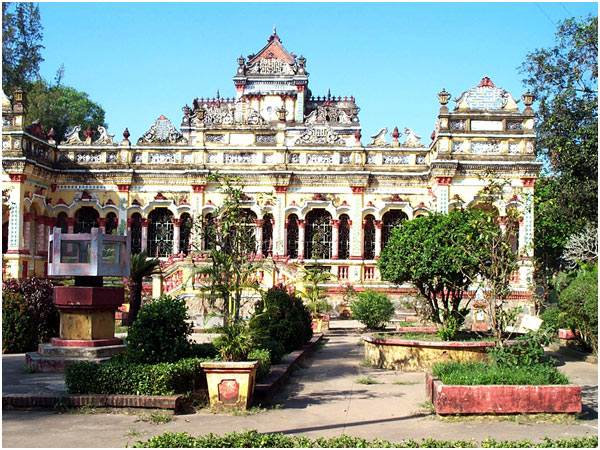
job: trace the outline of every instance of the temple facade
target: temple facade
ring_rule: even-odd
[[[522,254],[519,271],[513,275],[514,298],[526,299],[531,295],[534,183],[540,168],[534,150],[532,95],[524,94],[522,111],[514,97],[486,77],[453,100],[444,89],[438,95],[440,106],[433,134],[424,140],[407,127],[381,130],[367,139],[362,134],[356,98],[312,94],[305,59],[287,51],[275,31],[258,53],[237,59],[234,98],[197,98],[182,108],[183,118],[178,129],[162,114],[136,142],[126,129],[119,141],[103,127],[71,130],[63,142],[55,142],[53,132],[44,133],[40,123],[24,124],[27,101],[23,90],[3,95],[2,163],[3,271],[7,277],[43,276],[46,272],[48,234],[55,225],[65,232],[88,232],[94,226],[106,233],[132,234],[132,252],[144,251],[163,260],[163,275],[156,280],[154,292],[185,292],[185,268],[203,261],[202,245],[187,224],[208,218],[222,199],[218,186],[206,179],[214,171],[243,177],[248,213],[255,219],[256,257],[267,260],[278,269],[260,277],[265,283],[294,282],[297,264],[320,261],[337,277],[330,285],[331,292],[349,282],[356,288],[376,287],[398,295],[411,290],[381,281],[376,262],[393,229],[420,215],[476,203],[485,182],[479,177],[489,169],[510,181],[513,197],[496,205],[503,216],[508,208],[518,208],[522,217],[517,245]]]

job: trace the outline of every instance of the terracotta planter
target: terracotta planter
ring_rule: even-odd
[[[230,407],[238,407],[246,409],[252,405],[252,399],[256,377],[256,372],[259,362],[255,361],[232,362],[216,361],[200,363],[206,375],[208,387],[210,403],[211,407],[217,406]]]
[[[426,393],[438,414],[502,414],[525,413],[580,413],[582,408],[580,386],[566,385],[475,385],[468,386],[458,385],[445,385],[439,379],[434,377],[428,372],[426,376]]]

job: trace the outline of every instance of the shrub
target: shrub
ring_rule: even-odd
[[[269,350],[263,349],[253,349],[248,355],[248,360],[259,360],[259,365],[257,371],[256,377],[257,381],[260,380],[269,373],[271,364],[271,355]]]
[[[369,329],[384,329],[385,323],[389,321],[394,313],[394,308],[392,303],[386,294],[367,289],[364,293],[359,293],[357,300],[353,301],[351,305],[353,318],[357,319]]]
[[[251,333],[257,347],[270,350],[273,363],[279,363],[285,352],[289,352],[299,348],[310,340],[312,336],[311,318],[310,314],[301,300],[290,294],[282,287],[275,287],[268,290],[263,300],[258,303],[255,313],[249,323]]]
[[[53,284],[50,280],[32,277],[21,279],[8,279],[4,281],[4,292],[11,292],[21,294],[28,308],[31,310],[36,321],[36,330],[34,334],[37,340],[36,344],[44,342],[49,342],[50,338],[55,337],[59,335],[59,329],[60,317],[57,309],[53,303]]]
[[[542,324],[542,329],[547,330],[552,332],[556,332],[562,328],[570,328],[568,321],[566,317],[566,314],[557,307],[550,307],[543,312],[540,317],[544,321]]]
[[[545,385],[568,384],[568,378],[554,367],[546,365],[515,367],[509,367],[481,362],[459,362],[453,361],[435,364],[432,371],[434,376],[439,377],[444,384],[455,385]]]
[[[73,394],[112,394],[135,395],[170,395],[190,392],[202,387],[206,387],[206,378],[199,364],[208,359],[194,358],[183,359],[175,363],[142,364],[129,362],[123,357],[115,357],[105,363],[81,362],[68,365],[65,371],[65,383],[69,392]]]
[[[213,343],[201,343],[203,344],[196,343],[192,343],[189,356],[192,358],[215,358],[218,356],[218,352]]]
[[[141,309],[135,321],[128,330],[126,356],[131,362],[146,363],[173,362],[190,355],[192,346],[188,339],[192,332],[192,325],[187,320],[187,308],[184,300],[180,297],[173,298],[168,296],[161,296],[160,298],[152,300]]]
[[[531,367],[536,367],[542,365],[548,365],[553,366],[554,360],[546,356],[543,347],[549,344],[552,340],[551,333],[542,330],[537,332],[532,331],[523,336],[519,336],[515,339],[519,344],[515,346],[498,345],[487,352],[497,365],[508,368]]]
[[[598,349],[598,266],[596,265],[590,268],[584,268],[580,270],[577,276],[561,293],[559,299],[559,308],[566,313],[572,331],[580,330],[578,338],[583,345],[596,353]]]
[[[10,292],[4,292],[2,298],[2,349],[3,353],[21,353],[35,350],[37,345],[37,322],[33,312],[21,294]]]
[[[246,360],[248,353],[252,350],[253,346],[247,324],[243,322],[232,322],[219,328],[220,336],[215,339],[214,346],[223,360],[228,361],[241,361]]]
[[[598,448],[598,435],[561,439],[544,438],[542,442],[535,443],[530,440],[510,441],[498,441],[489,437],[480,442],[459,440],[442,440],[427,438],[419,442],[412,439],[394,443],[379,439],[371,440],[345,435],[329,438],[320,437],[313,440],[304,436],[290,436],[279,433],[258,433],[255,429],[239,433],[234,432],[221,436],[210,433],[204,436],[194,437],[185,432],[176,433],[168,432],[153,437],[144,442],[138,440],[133,447],[138,448],[388,448],[392,447],[401,448],[554,448]]]

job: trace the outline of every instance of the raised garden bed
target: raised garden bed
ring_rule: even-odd
[[[581,394],[581,387],[572,385],[444,385],[440,379],[427,372],[425,376],[426,393],[437,413],[441,415],[456,414],[503,414],[526,413],[580,413],[582,409]]]
[[[418,371],[429,370],[436,363],[446,361],[488,361],[488,349],[495,346],[495,342],[482,340],[468,341],[437,341],[432,338],[428,340],[404,339],[398,336],[390,337],[363,336],[362,338],[365,343],[365,359],[371,365],[388,369],[408,371]],[[504,345],[519,345],[514,341],[507,341]]]

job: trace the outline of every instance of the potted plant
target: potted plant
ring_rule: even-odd
[[[199,267],[192,275],[202,274],[209,281],[201,289],[208,300],[223,316],[223,326],[219,328],[220,336],[214,341],[222,360],[202,363],[207,379],[211,406],[234,406],[246,408],[251,405],[258,361],[245,361],[252,347],[252,342],[247,324],[242,318],[241,310],[244,305],[245,296],[249,291],[258,289],[259,285],[254,275],[259,267],[253,257],[256,244],[253,231],[254,221],[243,205],[246,198],[243,192],[243,187],[238,178],[222,177],[217,173],[209,176],[209,181],[218,182],[224,196],[222,204],[213,212],[212,220],[204,221],[201,232],[208,248],[204,251],[208,254],[209,264]],[[202,224],[202,219],[194,222]]]
[[[328,281],[334,276],[320,264],[316,263],[299,268],[302,272],[303,284],[303,290],[298,292],[299,296],[303,299],[307,307],[311,314],[313,320],[312,325],[314,331],[319,332],[329,330],[329,325],[330,317],[328,313],[331,309],[324,291],[323,287],[319,285]]]

